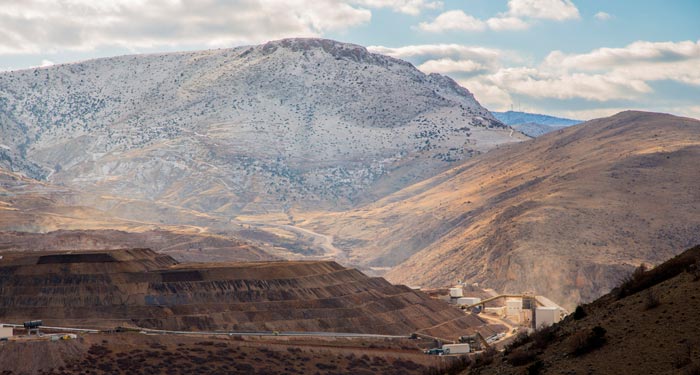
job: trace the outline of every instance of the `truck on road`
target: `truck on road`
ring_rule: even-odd
[[[446,344],[442,346],[442,350],[444,351],[444,354],[463,354],[470,353],[471,349],[469,344]]]
[[[425,349],[424,353],[430,355],[440,355],[447,354],[443,349],[437,348],[434,348],[426,350]]]

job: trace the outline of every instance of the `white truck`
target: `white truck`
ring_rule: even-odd
[[[463,354],[470,353],[470,345],[468,344],[444,344],[442,347],[444,354]]]

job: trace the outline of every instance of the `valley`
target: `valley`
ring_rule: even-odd
[[[173,374],[184,373],[317,374],[570,373],[627,372],[636,365],[653,374],[695,369],[697,349],[694,315],[700,235],[700,120],[670,114],[631,110],[587,121],[521,112],[490,112],[473,93],[446,75],[422,72],[410,62],[370,51],[395,51],[317,38],[287,38],[254,45],[194,51],[117,56],[0,73],[0,335],[0,374]],[[25,324],[39,319],[41,335]],[[676,330],[671,326],[680,317],[689,321]],[[455,51],[454,45],[440,45],[438,51]],[[413,46],[411,52],[431,50],[435,47]],[[442,59],[442,65],[469,62]]]

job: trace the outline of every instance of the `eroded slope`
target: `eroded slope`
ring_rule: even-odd
[[[482,320],[406,287],[393,285],[381,278],[370,278],[356,270],[343,267],[334,262],[284,262],[179,264],[173,258],[144,249],[132,249],[106,252],[4,253],[0,263],[0,318],[4,321],[21,321],[30,317],[44,320],[46,324],[112,328],[121,325],[174,330],[307,331],[331,331],[407,335],[418,330],[442,337],[451,337],[479,330],[486,334],[494,332]]]
[[[579,301],[590,301],[611,289],[626,272],[642,262],[656,264],[682,249],[700,241],[700,170],[697,166],[700,155],[700,121],[668,115],[630,111],[557,131],[527,142],[501,147],[434,178],[412,186],[364,208],[337,215],[317,215],[306,223],[317,231],[333,235],[337,246],[347,249],[354,261],[375,267],[395,267],[386,275],[391,281],[417,285],[449,285],[460,279],[478,283],[505,292],[538,291],[572,309]]]

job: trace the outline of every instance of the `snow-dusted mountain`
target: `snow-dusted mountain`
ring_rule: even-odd
[[[470,92],[447,77],[435,74],[425,75],[406,62],[367,51],[364,47],[319,39],[287,39],[256,46],[180,53],[122,56],[35,69],[0,73],[0,164],[38,178],[81,189],[123,210],[136,209],[143,202],[224,214],[255,213],[284,210],[292,207],[339,208],[389,193],[444,170],[454,163],[498,144],[522,140],[479,105]]]
[[[491,112],[498,120],[531,137],[536,137],[569,126],[581,123],[583,121],[556,117],[547,115],[513,111],[505,112]]]

